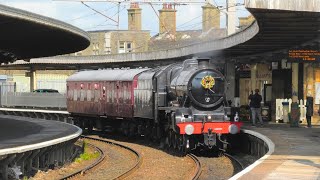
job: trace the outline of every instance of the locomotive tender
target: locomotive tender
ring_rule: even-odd
[[[207,148],[213,148],[223,150],[228,147],[228,135],[239,133],[242,123],[237,121],[233,121],[234,114],[231,114],[231,108],[227,104],[224,91],[225,83],[224,76],[209,63],[209,59],[189,59],[181,63],[172,64],[167,66],[150,69],[122,69],[81,71],[71,76],[67,79],[67,109],[70,113],[75,123],[82,128],[92,130],[92,128],[103,129],[107,126],[116,127],[128,136],[142,135],[149,139],[159,140],[163,140],[167,146],[186,152],[200,146]]]

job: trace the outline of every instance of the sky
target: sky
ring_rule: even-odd
[[[46,0],[0,0],[0,4],[9,6],[21,9],[45,16],[47,16],[73,25],[86,31],[103,30],[117,30],[117,23],[94,11],[84,5],[80,2],[72,1]],[[177,14],[177,30],[197,30],[202,28],[202,13],[201,4],[188,4],[186,5],[176,6]],[[142,30],[149,30],[152,36],[153,35],[159,32],[159,25],[158,16],[150,5],[141,3],[140,8],[142,8]],[[89,6],[109,17],[117,21],[118,15],[118,9],[117,4],[110,2],[84,2]],[[119,29],[125,30],[128,28],[127,19],[127,10],[131,4],[128,3],[120,3],[119,24]],[[237,17],[243,17],[248,16],[249,12],[242,6],[237,6]],[[221,6],[223,12],[225,10],[226,4],[225,0],[212,0],[212,3]],[[225,27],[225,14],[221,12],[221,27]],[[152,5],[158,14],[158,10],[162,8],[162,5]],[[237,3],[242,3],[243,5],[244,0],[237,0]]]

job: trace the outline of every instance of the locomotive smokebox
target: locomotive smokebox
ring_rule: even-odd
[[[199,58],[197,59],[198,61],[198,65],[199,69],[206,69],[210,67],[210,66],[209,62],[210,58]]]

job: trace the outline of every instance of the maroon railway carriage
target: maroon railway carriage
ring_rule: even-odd
[[[133,118],[134,114],[133,108],[134,98],[134,89],[137,85],[137,75],[147,69],[140,69],[124,70],[120,69],[118,70],[107,70],[85,71],[77,73],[69,77],[67,81],[67,109],[75,118],[76,123],[81,127],[90,129],[93,127],[94,123],[101,124],[101,119],[96,117]],[[78,117],[83,119],[78,122]]]

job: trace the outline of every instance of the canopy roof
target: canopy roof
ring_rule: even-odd
[[[90,42],[89,35],[84,31],[75,27],[60,21],[25,11],[2,5],[0,5],[0,21],[1,25],[0,32],[0,62],[9,62],[18,59],[26,59],[66,54],[82,50],[89,46]]]

